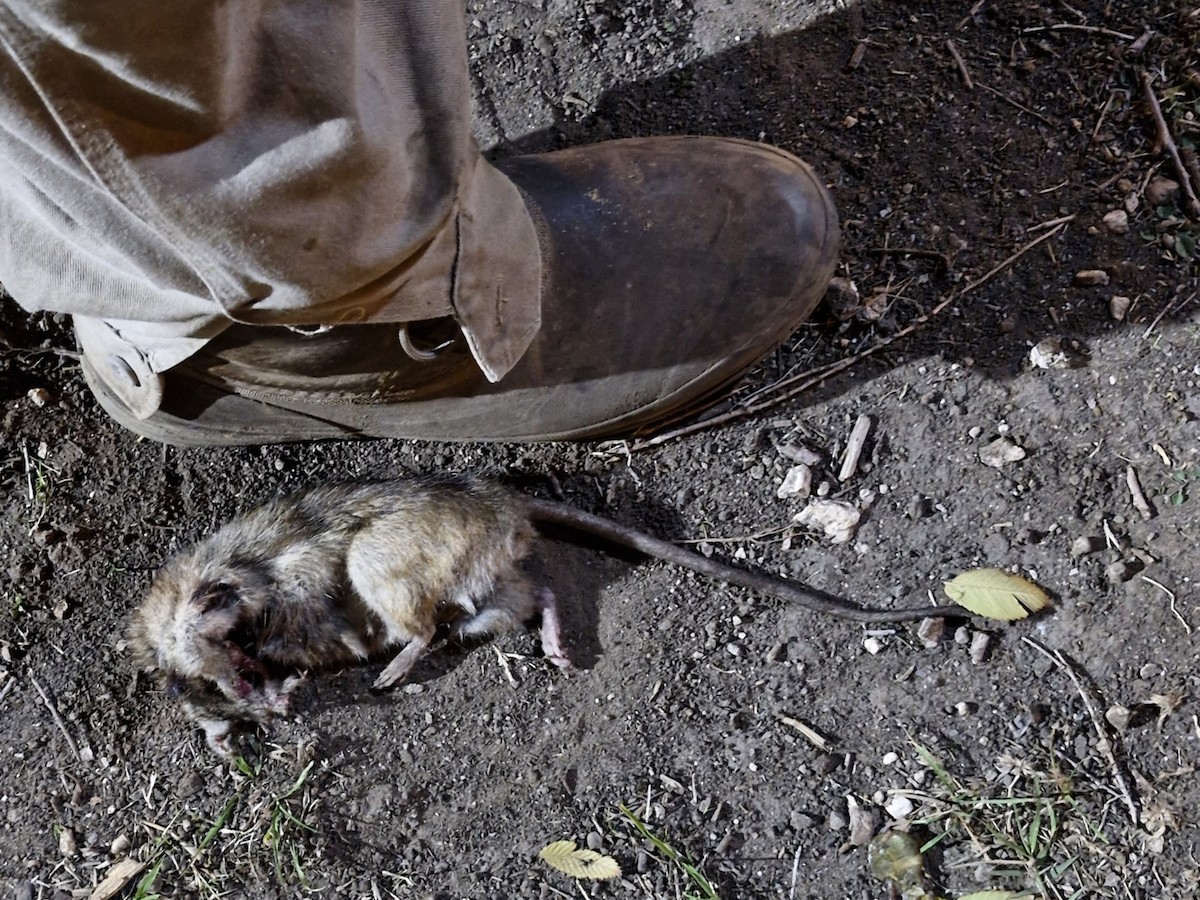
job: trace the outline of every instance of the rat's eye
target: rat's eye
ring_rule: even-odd
[[[203,612],[212,612],[230,608],[240,603],[240,596],[236,587],[225,582],[217,582],[208,585],[197,592],[199,604]]]
[[[167,695],[173,698],[177,698],[183,694],[185,687],[185,682],[176,672],[171,672],[167,675],[165,688]]]

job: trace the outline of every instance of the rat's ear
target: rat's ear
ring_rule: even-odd
[[[238,587],[226,581],[206,581],[197,586],[191,597],[191,602],[199,607],[202,613],[213,612],[231,608],[241,602],[241,596]]]

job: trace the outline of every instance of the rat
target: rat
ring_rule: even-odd
[[[522,496],[491,480],[475,477],[417,477],[376,483],[321,486],[278,498],[228,523],[206,539],[173,557],[157,572],[129,627],[129,641],[137,666],[160,676],[169,694],[179,697],[216,752],[231,755],[234,728],[288,714],[289,695],[303,680],[302,672],[363,662],[383,652],[399,648],[373,684],[380,691],[401,683],[432,644],[440,625],[449,625],[452,638],[484,637],[508,631],[540,614],[542,650],[550,663],[570,669],[554,594],[532,584],[519,564],[530,554],[539,526],[565,527],[748,589],[790,601],[812,611],[868,623],[909,621],[947,614],[947,607],[866,610],[786,579],[712,560],[637,530],[563,503]]]

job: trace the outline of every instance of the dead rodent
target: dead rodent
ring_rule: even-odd
[[[262,722],[287,711],[288,697],[305,671],[359,662],[390,648],[401,648],[374,684],[381,689],[401,682],[428,648],[440,624],[449,624],[455,636],[489,635],[511,629],[541,612],[544,655],[558,666],[568,668],[553,594],[533,586],[518,565],[530,552],[537,523],[571,528],[731,583],[797,603],[809,609],[863,622],[897,622],[946,613],[937,607],[886,611],[861,609],[783,579],[717,562],[611,521],[562,504],[523,497],[483,478],[419,478],[370,484],[323,486],[274,500],[234,521],[162,566],[131,622],[130,641],[138,666],[158,674],[205,730],[210,746],[226,755],[235,723]]]

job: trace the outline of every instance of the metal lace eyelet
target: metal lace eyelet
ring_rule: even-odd
[[[398,337],[401,347],[408,356],[415,361],[422,362],[432,361],[438,357],[455,342],[452,338],[428,349],[418,347],[413,343],[406,324],[401,324],[398,330]]]

